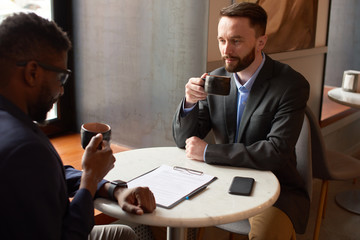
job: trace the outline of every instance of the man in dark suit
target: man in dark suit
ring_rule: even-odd
[[[232,5],[221,10],[218,28],[218,39],[219,47],[225,66],[210,73],[210,75],[224,75],[231,76],[231,88],[229,96],[209,95],[204,91],[204,80],[206,72],[199,78],[190,78],[185,87],[185,97],[180,104],[175,114],[173,124],[173,136],[178,147],[186,149],[187,158],[211,164],[228,165],[239,167],[247,167],[262,170],[270,170],[276,175],[281,185],[280,197],[274,205],[260,214],[249,219],[251,225],[250,238],[263,239],[291,239],[296,236],[294,231],[301,233],[305,231],[308,218],[310,201],[303,182],[296,168],[295,146],[301,129],[304,116],[304,112],[309,94],[309,84],[303,76],[288,66],[273,60],[262,52],[267,40],[265,33],[267,18],[266,12],[258,5],[246,2]],[[216,144],[208,144],[203,140],[212,129]]]
[[[82,161],[83,171],[79,171],[69,166],[64,167],[59,156],[49,140],[33,121],[42,122],[46,119],[46,115],[53,105],[64,92],[64,85],[70,72],[67,68],[67,54],[71,46],[70,41],[65,33],[53,22],[44,19],[34,14],[26,14],[22,13],[11,16],[4,20],[0,26],[0,188],[2,192],[0,200],[1,212],[0,229],[1,239],[89,239],[135,239],[136,235],[130,227],[118,225],[108,226],[94,226],[94,211],[93,200],[95,196],[108,197],[115,200],[127,212],[140,215],[146,212],[152,212],[156,207],[154,197],[148,188],[127,189],[102,179],[114,165],[115,160],[109,142],[103,141],[101,133],[95,136],[85,150]],[[69,202],[69,197],[73,197],[73,201]]]

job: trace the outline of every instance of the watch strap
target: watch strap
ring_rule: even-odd
[[[114,196],[114,192],[116,188],[116,187],[127,188],[127,183],[123,181],[119,180],[115,180],[117,181],[112,181],[108,182],[110,183],[108,190],[108,197],[113,200],[116,200]]]

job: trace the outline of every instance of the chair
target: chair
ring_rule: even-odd
[[[302,128],[295,148],[296,152],[297,160],[297,168],[301,176],[304,180],[306,184],[306,188],[311,200],[312,194],[312,157],[311,142],[310,123],[305,115]],[[248,220],[249,219],[245,219],[240,221],[221,225],[217,225],[216,227],[230,232],[230,239],[234,239],[234,234],[248,235],[250,231],[250,224]],[[199,230],[197,239],[199,240],[202,239],[203,235],[204,228],[200,228]]]
[[[360,161],[354,158],[336,151],[328,150],[326,149],[322,134],[317,120],[309,107],[307,107],[305,113],[309,120],[311,129],[312,156],[313,172],[313,177],[317,178],[322,180],[321,192],[320,197],[313,239],[318,240],[322,219],[325,216],[326,200],[328,190],[328,186],[329,180],[349,180],[354,179],[360,176]]]

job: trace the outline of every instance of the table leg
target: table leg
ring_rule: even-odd
[[[181,228],[171,227],[167,227],[167,240],[186,240],[187,238],[187,228]]]
[[[337,194],[335,198],[337,203],[339,205],[347,210],[357,214],[360,214],[360,190],[350,190],[352,191],[348,191],[342,192]]]

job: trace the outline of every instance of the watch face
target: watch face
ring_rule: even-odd
[[[127,188],[127,183],[123,181],[119,180],[114,180],[116,181],[112,181],[111,184],[113,184],[119,187],[122,187]]]

